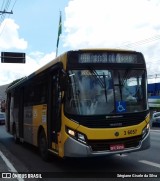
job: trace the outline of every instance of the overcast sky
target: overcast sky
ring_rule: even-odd
[[[26,52],[26,64],[6,64],[0,63],[0,85],[9,83],[16,79],[28,75],[43,65],[55,58],[56,43],[57,39],[59,15],[60,10],[62,13],[62,32],[59,44],[59,54],[71,49],[90,48],[117,48],[130,49],[142,52],[144,54],[147,64],[147,68],[149,77],[153,76],[153,79],[149,79],[149,82],[154,81],[158,81],[158,78],[155,78],[156,74],[160,76],[160,59],[159,55],[160,49],[160,0],[61,0],[57,1],[49,0],[1,0],[0,2],[1,12],[5,9],[9,12],[13,9],[13,14],[0,15],[0,51],[7,51]]]

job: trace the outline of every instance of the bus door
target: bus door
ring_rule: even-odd
[[[61,100],[61,95],[59,81],[59,74],[60,70],[58,69],[56,70],[55,70],[53,74],[52,73],[49,79],[49,86],[48,103],[48,122],[48,138],[49,148],[53,147],[52,146],[52,142],[56,144],[58,144],[58,135],[57,135],[60,130],[61,124],[60,108]]]

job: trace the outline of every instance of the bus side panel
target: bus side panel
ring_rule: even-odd
[[[47,125],[46,127],[47,117],[47,105],[45,104],[43,105],[39,105],[33,106],[33,121],[32,136],[33,134],[32,141],[33,145],[38,146],[38,131],[40,127],[41,125],[44,130],[47,137],[47,130],[46,132]]]
[[[32,111],[32,106],[27,106],[29,107],[24,107],[24,141],[28,142],[28,143],[32,144],[33,140],[32,142],[32,118],[33,120]]]
[[[24,141],[25,141],[35,146],[38,146],[38,131],[40,127],[40,126],[44,129],[45,133],[47,132],[46,129],[47,110],[47,107],[44,103],[44,105],[39,105],[24,107]],[[46,135],[47,137],[47,134]]]

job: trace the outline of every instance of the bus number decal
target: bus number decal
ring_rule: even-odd
[[[137,133],[137,129],[132,129],[134,130],[130,130],[124,131],[124,135],[133,135]]]

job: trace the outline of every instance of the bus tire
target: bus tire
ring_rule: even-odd
[[[38,146],[40,155],[44,161],[49,161],[49,153],[48,149],[46,136],[44,130],[41,130],[39,135],[38,138]]]
[[[19,142],[19,138],[17,137],[17,133],[15,123],[13,126],[13,135],[14,141],[17,145]]]

